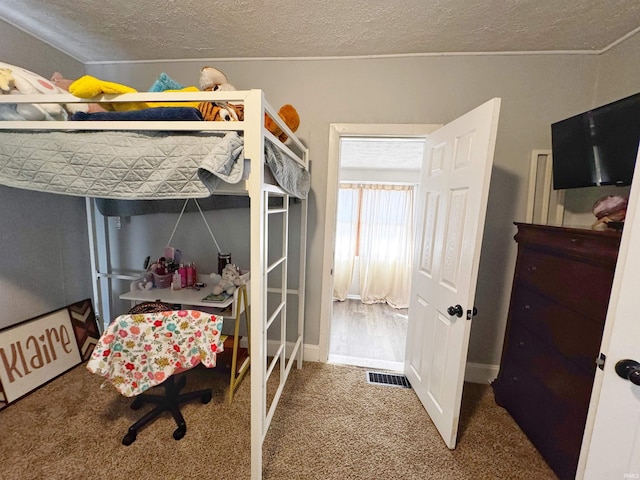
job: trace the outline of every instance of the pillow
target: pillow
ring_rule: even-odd
[[[67,93],[55,85],[50,81],[41,76],[30,71],[14,65],[0,62],[0,68],[9,69],[13,79],[13,87],[9,93],[12,94],[50,94]],[[15,112],[25,120],[67,120],[67,112],[64,107],[58,104],[14,104]],[[72,111],[82,111],[85,107],[82,105],[70,105],[68,108]]]

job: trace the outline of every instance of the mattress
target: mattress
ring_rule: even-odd
[[[138,200],[204,198],[214,194],[220,182],[237,183],[245,178],[243,139],[237,132],[176,132],[154,131],[72,131],[0,130],[0,184],[12,187],[62,194],[110,199],[134,199]],[[277,181],[287,192],[299,198],[306,198],[309,188],[309,173],[268,141],[266,143],[266,157]]]

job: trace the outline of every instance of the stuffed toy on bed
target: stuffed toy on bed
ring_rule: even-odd
[[[48,80],[26,69],[13,65],[0,62],[0,69],[4,69],[4,78],[10,83],[8,90],[2,89],[2,93],[7,93],[12,95],[23,94],[31,95],[42,94],[58,94],[66,92]],[[64,106],[57,104],[3,104],[0,110],[0,118],[14,120],[67,120],[67,112],[87,111],[87,106],[82,104],[68,104]]]
[[[82,98],[93,98],[102,94],[114,94],[137,93],[138,91],[128,86],[113,82],[105,81],[89,75],[85,75],[72,83],[69,87],[69,92],[75,96]],[[197,107],[199,102],[115,102],[111,103],[102,103],[103,107],[109,111],[127,111],[158,107]],[[188,92],[198,92],[198,87],[186,87],[179,90],[164,90],[167,92],[173,91]]]
[[[161,92],[169,90],[177,91],[185,88],[185,86],[179,83],[174,80],[166,73],[162,72],[154,82],[148,91],[151,92]]]
[[[278,114],[287,126],[294,132],[298,129],[300,122],[299,116],[297,111],[291,104],[286,104],[281,107]],[[288,138],[287,134],[267,115],[265,115],[265,126],[274,136],[278,137],[281,142],[286,142]]]
[[[54,72],[50,80],[57,86],[67,92],[69,92],[69,87],[75,80],[66,79],[62,74],[58,72]],[[105,110],[100,104],[96,103],[86,103],[86,111],[83,113],[89,113],[104,112]]]
[[[201,102],[197,107],[200,111],[205,121],[244,121],[244,105],[239,103],[223,102]],[[201,68],[199,83],[201,91],[236,91],[235,87],[229,83],[225,74],[214,67],[206,66]]]
[[[0,68],[0,89],[2,92],[2,94],[6,94],[10,93],[10,91],[14,86],[14,79],[10,69],[6,68]]]
[[[244,105],[227,102],[201,102],[198,107],[205,121],[244,121]],[[236,88],[229,83],[225,74],[216,68],[210,66],[206,66],[201,68],[199,83],[201,90],[206,91],[232,91]],[[293,133],[299,128],[300,120],[297,110],[291,105],[287,104],[280,108],[278,113],[280,117]],[[278,125],[267,115],[265,115],[265,127],[283,143],[287,141],[288,137]]]

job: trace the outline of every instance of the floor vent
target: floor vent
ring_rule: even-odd
[[[371,384],[383,385],[399,387],[404,388],[412,388],[406,376],[399,374],[391,374],[384,372],[379,372],[367,371],[367,382]]]

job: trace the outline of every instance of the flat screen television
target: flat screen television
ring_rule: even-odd
[[[553,189],[566,189],[584,187],[610,185],[626,186],[631,184],[640,138],[640,93],[614,102],[552,124]]]

